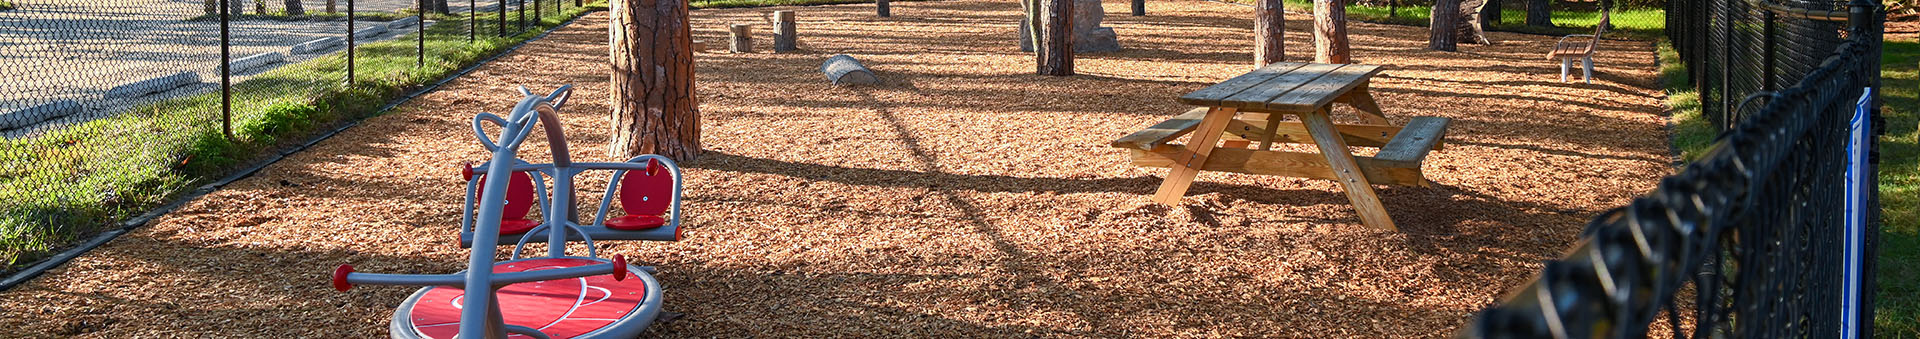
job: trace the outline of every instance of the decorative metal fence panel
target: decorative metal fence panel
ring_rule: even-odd
[[[1779,3],[1739,0],[1670,1],[1669,37],[1692,72],[1709,116],[1725,130],[1710,152],[1629,205],[1596,216],[1588,225],[1578,246],[1564,258],[1549,261],[1536,279],[1480,314],[1462,334],[1468,337],[1529,338],[1645,338],[1656,317],[1664,311],[1675,337],[1752,338],[1871,338],[1873,269],[1879,217],[1876,136],[1885,132],[1878,97],[1868,90],[1879,86],[1882,18],[1878,4],[1859,1],[1834,13],[1828,3]],[[1687,307],[1676,307],[1683,288],[1691,286],[1693,299]],[[1691,311],[1691,322],[1682,322],[1679,314]]]

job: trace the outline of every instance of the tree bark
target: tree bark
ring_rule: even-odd
[[[449,5],[448,0],[430,0],[433,4],[433,11],[440,14],[447,15],[451,14]]]
[[[305,15],[303,6],[300,0],[284,0],[285,14],[287,15],[294,16]]]
[[[1351,58],[1348,43],[1344,3],[1339,0],[1315,0],[1314,14],[1315,18],[1315,46],[1316,52],[1315,63],[1351,63]]]
[[[1486,37],[1483,28],[1486,26],[1481,16],[1487,3],[1483,0],[1457,0],[1456,4],[1458,19],[1456,24],[1457,28],[1457,42],[1480,44],[1491,44]]]
[[[1480,12],[1481,17],[1479,22],[1481,31],[1491,31],[1503,20],[1503,7],[1502,0],[1486,0]]]
[[[1527,0],[1526,13],[1525,25],[1531,26],[1550,27],[1554,25],[1551,22],[1550,0]]]
[[[1041,39],[1036,41],[1037,73],[1043,75],[1065,76],[1074,74],[1074,60],[1072,42],[1073,38],[1072,23],[1073,0],[1047,0],[1042,8],[1044,13],[1044,24],[1039,26],[1041,31]]]
[[[1255,7],[1254,33],[1255,37],[1254,59],[1255,67],[1261,67],[1270,64],[1284,61],[1284,31],[1285,21],[1282,0],[1256,0]]]
[[[1430,14],[1430,38],[1428,48],[1433,50],[1444,51],[1457,51],[1457,40],[1459,36],[1459,29],[1461,16],[1460,5],[1461,0],[1436,0]]]
[[[325,5],[325,11],[329,14],[333,14],[337,13],[336,9],[337,1],[339,0],[326,0]]]
[[[615,0],[611,2],[610,25],[611,86],[610,91],[613,126],[610,154],[622,159],[643,154],[659,154],[680,162],[693,161],[701,152],[699,115],[695,98],[690,29],[687,2],[670,0]]]

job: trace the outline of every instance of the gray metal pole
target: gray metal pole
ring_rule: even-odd
[[[229,140],[235,140],[231,127],[232,115],[231,57],[230,16],[232,2],[222,0],[220,16],[221,44],[221,62],[220,60],[222,95],[222,117],[221,121],[223,135]]]

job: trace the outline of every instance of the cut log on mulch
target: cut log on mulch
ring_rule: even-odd
[[[1364,228],[1334,181],[1204,173],[1180,206],[1148,202],[1166,169],[1139,169],[1108,142],[1189,109],[1175,98],[1249,70],[1251,7],[1203,1],[1147,1],[1149,17],[1109,17],[1134,48],[1077,59],[1078,77],[1034,76],[1032,56],[1008,46],[1021,7],[1011,0],[910,1],[913,17],[876,18],[871,3],[804,7],[808,33],[809,48],[790,53],[700,54],[694,63],[704,152],[685,167],[685,240],[673,243],[597,241],[600,256],[619,255],[658,269],[669,309],[687,316],[650,327],[646,337],[1269,337],[1446,338],[1472,315],[1567,250],[1591,215],[1624,204],[1670,172],[1666,126],[1650,43],[1621,41],[1597,57],[1603,76],[1590,85],[1557,83],[1557,65],[1538,59],[1557,37],[1491,31],[1498,46],[1461,45],[1461,53],[1426,52],[1427,28],[1349,22],[1355,62],[1388,66],[1368,84],[1392,122],[1428,115],[1451,118],[1446,149],[1429,153],[1424,170],[1435,187],[1382,187],[1378,193],[1402,232]],[[464,267],[468,252],[454,241],[465,193],[456,164],[487,159],[471,132],[473,113],[507,111],[518,97],[514,87],[549,88],[571,83],[578,90],[561,120],[574,146],[611,143],[608,98],[608,16],[596,13],[409,102],[185,206],[0,297],[0,336],[111,338],[166,337],[268,338],[385,338],[394,307],[415,289],[371,286],[340,293],[328,287],[327,274],[340,263],[379,272],[452,273]],[[820,61],[844,52],[887,71],[883,85],[852,87],[821,82]],[[693,38],[722,44],[729,22],[760,22],[768,11],[788,8],[699,10],[692,18]],[[584,216],[595,210],[609,173],[587,173],[578,184]],[[549,163],[543,136],[523,145],[525,161]],[[578,147],[573,161],[623,161],[591,147]],[[1286,31],[1311,32],[1309,16],[1289,15]],[[1307,33],[1286,40],[1288,51],[1312,51]],[[1127,2],[1109,2],[1108,12],[1126,11]],[[1335,120],[1356,121],[1343,106]]]

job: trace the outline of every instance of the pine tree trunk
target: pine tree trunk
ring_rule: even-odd
[[[1284,61],[1284,31],[1285,21],[1282,0],[1256,0],[1255,7],[1254,33],[1255,37],[1254,60],[1256,67]]]
[[[1436,0],[1430,14],[1430,38],[1428,48],[1433,50],[1444,51],[1457,51],[1457,40],[1459,36],[1459,29],[1461,16],[1460,5],[1461,0]]]
[[[1550,6],[1551,0],[1527,0],[1526,13],[1525,25],[1532,26],[1549,27],[1553,25],[1551,22],[1551,13]]]
[[[1034,27],[1041,27],[1041,39],[1036,41],[1036,49],[1037,73],[1043,75],[1065,76],[1074,74],[1074,68],[1072,20],[1073,0],[1047,0],[1043,8],[1043,25]]]
[[[286,15],[295,16],[305,15],[304,8],[300,0],[285,0],[284,4]]]
[[[448,0],[430,0],[433,4],[433,11],[440,14],[449,15],[453,13],[451,13]]]
[[[1314,14],[1315,18],[1315,46],[1316,52],[1315,63],[1351,63],[1351,58],[1348,43],[1344,3],[1339,0],[1315,0]]]
[[[1491,31],[1502,21],[1503,15],[1503,7],[1502,0],[1487,0],[1481,10],[1480,27],[1483,32],[1487,31]]]
[[[687,2],[670,0],[615,0],[611,2],[610,51],[612,70],[610,95],[612,102],[613,136],[609,153],[622,159],[643,154],[660,154],[681,162],[693,161],[702,152],[699,140],[700,125],[694,86],[690,30]]]

